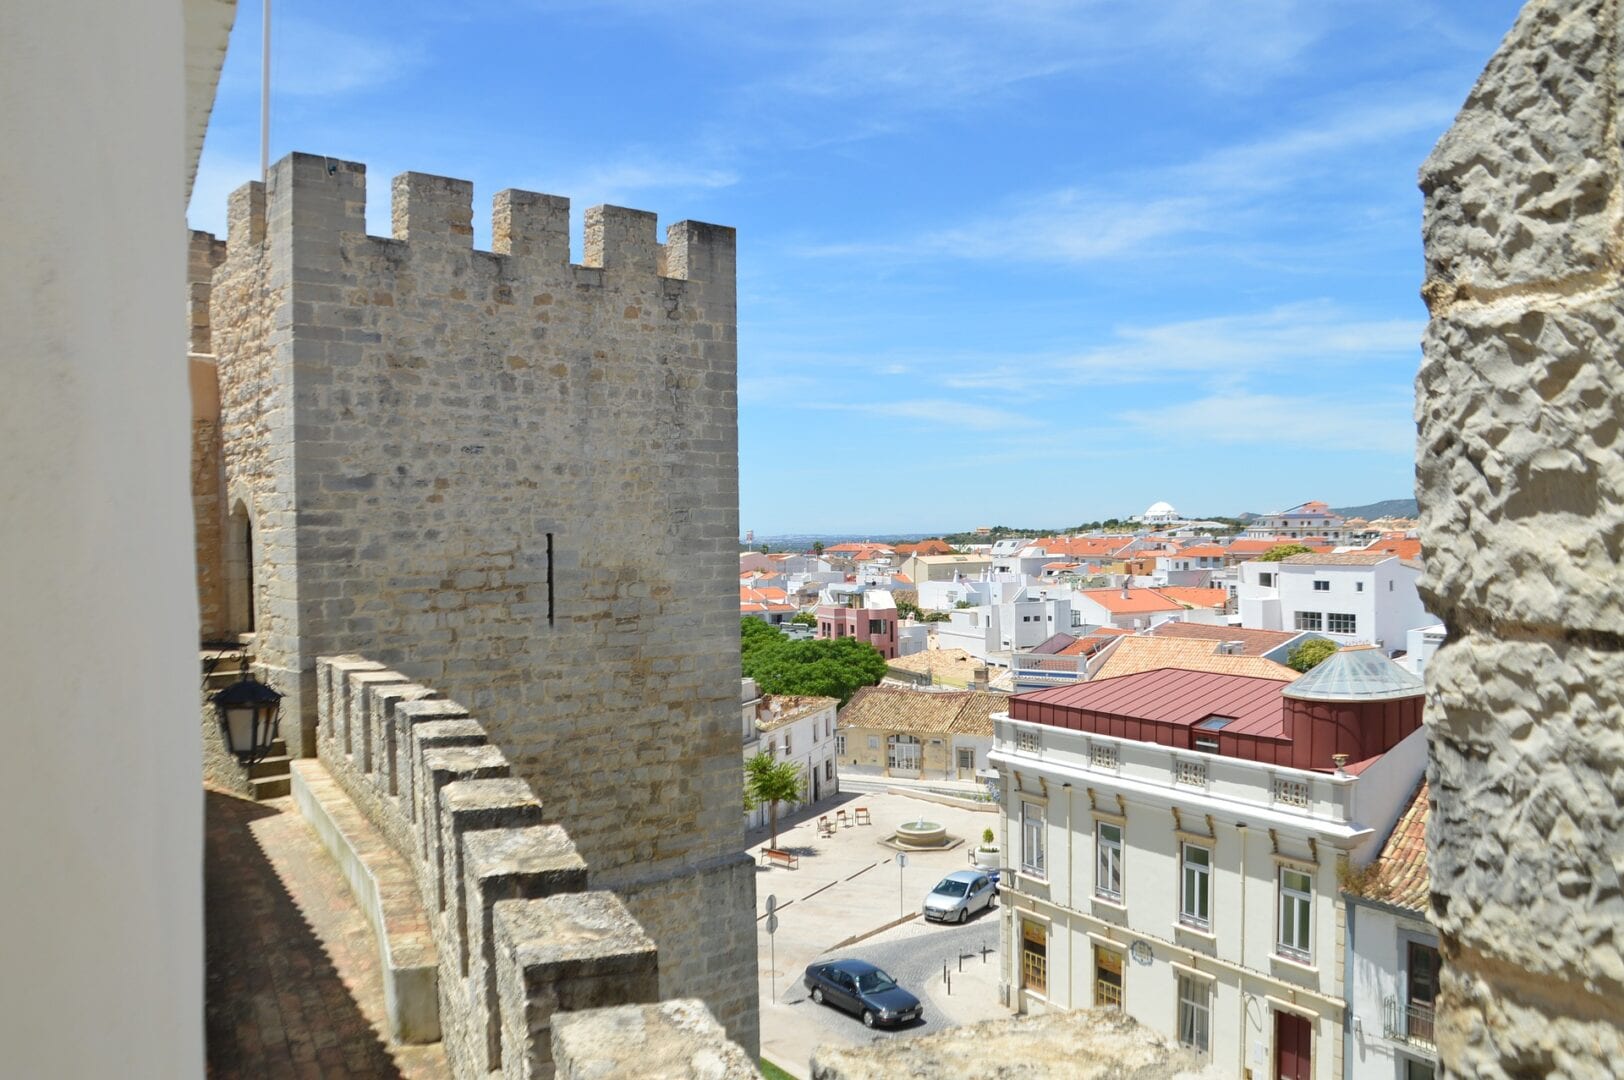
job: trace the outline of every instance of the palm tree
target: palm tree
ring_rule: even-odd
[[[749,809],[764,804],[768,806],[771,831],[770,847],[777,848],[776,816],[778,804],[782,801],[800,801],[804,796],[805,778],[799,766],[793,761],[776,761],[773,756],[762,751],[745,762],[744,790],[746,804]]]

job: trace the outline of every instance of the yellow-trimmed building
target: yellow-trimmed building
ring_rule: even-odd
[[[917,690],[882,685],[860,689],[838,713],[835,751],[840,771],[845,775],[971,781],[988,768],[987,755],[992,745],[992,714],[1007,709],[1008,695],[987,691],[950,692]]]

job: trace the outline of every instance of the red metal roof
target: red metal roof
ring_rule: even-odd
[[[1011,716],[1016,719],[1039,720],[1033,705],[1046,705],[1080,713],[1098,713],[1189,728],[1215,714],[1234,718],[1223,730],[1227,733],[1279,738],[1284,733],[1280,691],[1287,684],[1271,679],[1170,669],[1158,670],[1021,694],[1011,700]]]

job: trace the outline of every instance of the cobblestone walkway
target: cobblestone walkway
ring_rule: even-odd
[[[378,951],[374,937],[339,870],[289,798],[257,803],[206,790],[206,1008],[208,1073],[218,1080],[240,1077],[268,1080],[347,1080],[351,1078],[437,1078],[449,1075],[441,1047],[387,1046]]]

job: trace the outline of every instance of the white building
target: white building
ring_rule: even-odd
[[[1414,628],[1407,632],[1405,655],[1400,662],[1415,675],[1423,677],[1427,665],[1445,641],[1447,630],[1442,623]]]
[[[1143,514],[1136,516],[1132,520],[1153,526],[1173,524],[1182,520],[1180,515],[1172,505],[1164,501],[1158,501],[1147,508]]]
[[[1020,1014],[1111,1005],[1201,1052],[1229,1074],[1339,1080],[1344,1065],[1345,915],[1338,883],[1346,865],[1361,866],[1374,858],[1423,772],[1426,756],[1419,681],[1371,649],[1339,652],[1294,683],[1198,672],[1161,670],[1016,696],[994,720],[993,765],[1001,774],[1003,843],[1014,867],[1001,896],[1007,1003]]]
[[[1417,586],[1422,564],[1387,553],[1352,552],[1332,554],[1299,554],[1274,563],[1255,561],[1242,564],[1237,599],[1242,627],[1319,633],[1341,645],[1377,644],[1388,656],[1406,649],[1408,631],[1438,622],[1422,606]]]
[[[1343,519],[1322,502],[1310,501],[1287,509],[1263,516],[1251,522],[1241,535],[1245,538],[1280,539],[1298,540],[1312,538],[1322,538],[1333,541],[1347,541],[1362,530],[1351,532],[1345,528]]]
[[[1011,651],[1034,648],[1058,632],[1070,631],[1074,623],[1071,600],[1064,596],[1047,596],[1034,589],[1018,588],[1008,600],[951,611],[949,621],[937,624],[938,648],[959,648],[982,660],[996,660],[1007,665]]]
[[[1429,814],[1429,789],[1422,783],[1358,889],[1345,892],[1349,915],[1347,938],[1347,999],[1350,1012],[1346,1077],[1355,1080],[1433,1080],[1438,1071],[1434,1013],[1440,963],[1437,934],[1427,921],[1430,884],[1425,833]]]
[[[766,695],[756,699],[750,721],[756,736],[754,747],[746,743],[746,758],[764,752],[777,761],[794,761],[800,766],[805,783],[806,801],[793,804],[780,803],[777,810],[780,818],[798,808],[824,800],[838,793],[835,747],[835,725],[839,703],[837,698],[806,696]],[[769,809],[763,805],[746,812],[746,827],[752,829],[767,826]],[[755,686],[754,680],[746,679],[746,693]],[[753,703],[745,702],[747,711]]]

